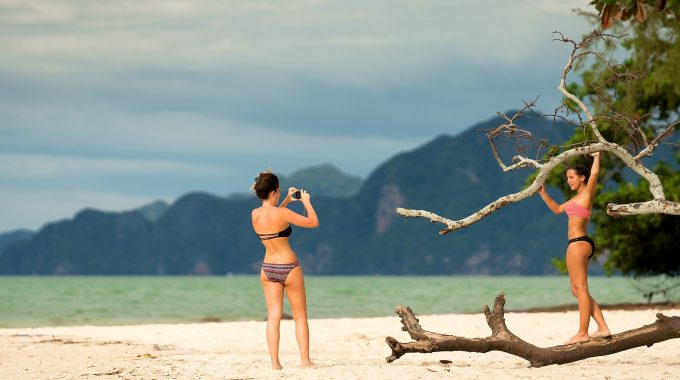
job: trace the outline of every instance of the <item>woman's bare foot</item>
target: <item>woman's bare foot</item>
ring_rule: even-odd
[[[577,343],[582,343],[586,342],[590,340],[590,336],[586,333],[587,334],[581,334],[579,333],[574,336],[566,342],[563,344],[568,345],[569,345]]]
[[[280,363],[275,363],[277,364],[272,363],[272,369],[275,370],[282,370],[282,365],[281,367]]]
[[[598,330],[589,336],[592,338],[606,338],[611,336],[610,330],[606,328],[604,329],[599,329],[598,327]]]
[[[301,365],[302,368],[314,368],[316,366],[313,362],[309,361],[304,361],[306,362],[302,362]]]

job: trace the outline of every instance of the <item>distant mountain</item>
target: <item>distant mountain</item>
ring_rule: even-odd
[[[34,232],[29,230],[23,229],[16,230],[3,233],[0,233],[0,254],[5,246],[16,241],[26,240],[30,240],[34,234]]]
[[[156,222],[169,208],[170,206],[166,201],[158,200],[143,206],[136,209],[138,211],[148,219],[152,222]]]
[[[494,159],[484,132],[503,123],[498,117],[476,125],[456,136],[441,136],[415,150],[397,155],[376,169],[368,178],[356,198],[358,205],[351,208],[353,215],[344,216],[353,223],[352,232],[356,234],[351,239],[343,240],[346,244],[335,256],[339,268],[357,273],[408,274],[533,274],[554,273],[549,259],[564,254],[566,231],[566,218],[555,217],[541,201],[532,199],[516,204],[510,205],[468,228],[443,236],[436,234],[441,227],[422,219],[405,219],[394,212],[395,207],[402,207],[429,210],[452,219],[464,218],[501,196],[521,190],[530,170],[503,173]],[[544,118],[525,116],[521,126],[556,143],[564,141],[573,133],[564,123],[555,125]],[[514,141],[501,139],[499,143],[501,156],[510,159],[514,151]]]
[[[349,197],[357,193],[361,187],[363,181],[361,177],[356,176],[345,173],[333,165],[329,164],[321,164],[321,165],[303,168],[296,171],[287,176],[280,173],[276,173],[283,191],[287,191],[288,187],[294,187],[306,190],[315,197],[320,196],[335,198],[344,198]],[[238,199],[251,198],[253,194],[237,193],[229,195],[228,199]]]
[[[550,260],[564,255],[566,239],[566,218],[553,215],[538,198],[510,205],[470,227],[444,236],[438,235],[439,227],[424,220],[406,219],[395,214],[395,207],[427,209],[453,219],[465,217],[498,197],[521,189],[530,170],[503,173],[493,157],[483,130],[495,127],[502,122],[498,117],[474,126],[456,136],[440,136],[415,150],[399,154],[379,166],[362,184],[358,192],[323,196],[324,191],[351,186],[338,184],[329,179],[323,187],[306,181],[305,175],[334,173],[330,167],[319,167],[291,175],[290,183],[316,192],[313,201],[322,225],[317,229],[294,228],[291,243],[307,273],[316,274],[537,274],[554,273]],[[0,274],[201,274],[258,273],[264,249],[251,228],[250,210],[260,205],[255,197],[235,196],[224,198],[204,193],[191,193],[181,197],[155,219],[145,216],[139,209],[118,214],[85,209],[72,219],[46,225],[29,241],[19,241],[7,246],[0,256]],[[556,143],[564,141],[574,132],[570,127],[535,116],[525,116],[522,126]],[[515,144],[513,140],[502,142],[501,155],[510,159]]]
[[[349,175],[344,173],[334,166],[329,164],[323,164],[318,166],[303,169],[293,172],[290,176],[281,178],[281,185],[285,188],[292,186],[304,189],[308,191],[313,195],[320,195],[329,197],[342,198],[348,197],[357,193],[361,186],[363,181],[360,177]]]

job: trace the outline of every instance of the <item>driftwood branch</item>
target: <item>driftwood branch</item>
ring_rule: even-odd
[[[680,316],[668,317],[660,313],[656,314],[657,319],[654,323],[605,338],[594,338],[587,342],[568,345],[562,345],[542,348],[531,344],[514,335],[506,326],[504,315],[505,294],[501,293],[496,298],[493,310],[489,310],[488,306],[483,306],[487,323],[491,329],[491,336],[484,338],[467,338],[430,332],[423,329],[411,309],[407,307],[396,307],[395,311],[401,318],[403,328],[415,342],[402,343],[391,337],[387,337],[386,341],[393,353],[386,359],[389,364],[407,353],[428,353],[444,351],[458,351],[484,353],[492,351],[502,351],[526,359],[532,367],[540,367],[548,365],[569,363],[592,357],[608,355],[637,347],[645,346],[650,347],[656,343],[671,339],[680,338]]]
[[[513,164],[507,165],[501,159],[494,141],[501,134],[517,139],[529,139],[536,140],[529,132],[520,128],[517,123],[524,111],[531,110],[537,99],[528,102],[524,102],[525,106],[512,117],[498,113],[506,121],[499,126],[488,131],[487,135],[494,157],[503,171],[508,171],[524,167],[532,167],[538,170],[535,180],[526,188],[518,192],[503,196],[488,204],[476,212],[464,218],[455,220],[444,217],[430,211],[401,208],[397,208],[396,212],[405,217],[415,217],[428,219],[434,223],[442,223],[445,227],[438,233],[445,234],[469,226],[509,204],[521,201],[531,196],[541,187],[552,170],[572,157],[598,152],[609,152],[618,158],[628,167],[648,182],[652,200],[625,204],[608,204],[607,213],[611,216],[623,216],[656,213],[674,215],[680,215],[680,203],[666,200],[663,187],[659,178],[656,174],[641,163],[640,158],[651,155],[664,138],[672,134],[679,122],[670,124],[650,142],[636,120],[614,111],[615,119],[620,120],[619,124],[630,129],[629,136],[639,136],[644,148],[634,156],[627,150],[618,144],[607,141],[600,132],[597,123],[597,119],[583,101],[569,91],[566,86],[567,77],[578,59],[594,56],[605,61],[613,74],[613,80],[630,80],[639,78],[641,73],[628,73],[622,70],[620,66],[609,64],[601,54],[587,49],[592,42],[610,37],[617,37],[594,32],[586,36],[579,42],[568,39],[557,31],[555,39],[569,44],[573,47],[561,76],[558,89],[567,99],[576,105],[576,110],[566,102],[563,106],[570,112],[576,113],[583,128],[590,128],[597,140],[593,142],[583,142],[582,145],[570,148],[544,162],[519,155],[513,156]],[[541,140],[539,148],[550,145]]]

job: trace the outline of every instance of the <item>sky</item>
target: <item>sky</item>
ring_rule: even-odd
[[[48,222],[69,218],[85,207],[111,211],[132,209],[158,199],[170,202],[189,191],[202,191],[221,196],[247,192],[257,172],[269,167],[285,176],[300,168],[330,163],[347,173],[367,177],[377,166],[400,152],[411,150],[441,134],[455,134],[540,95],[538,110],[551,111],[559,102],[558,81],[569,51],[567,46],[551,39],[555,29],[575,39],[592,28],[571,9],[588,7],[589,0],[454,0],[432,1],[420,0],[273,0],[131,1],[0,0],[0,232],[21,228],[36,230]]]

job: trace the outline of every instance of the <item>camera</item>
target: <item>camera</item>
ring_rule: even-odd
[[[298,191],[293,192],[291,197],[294,199],[299,200],[301,199],[301,192],[300,190],[296,190]]]

